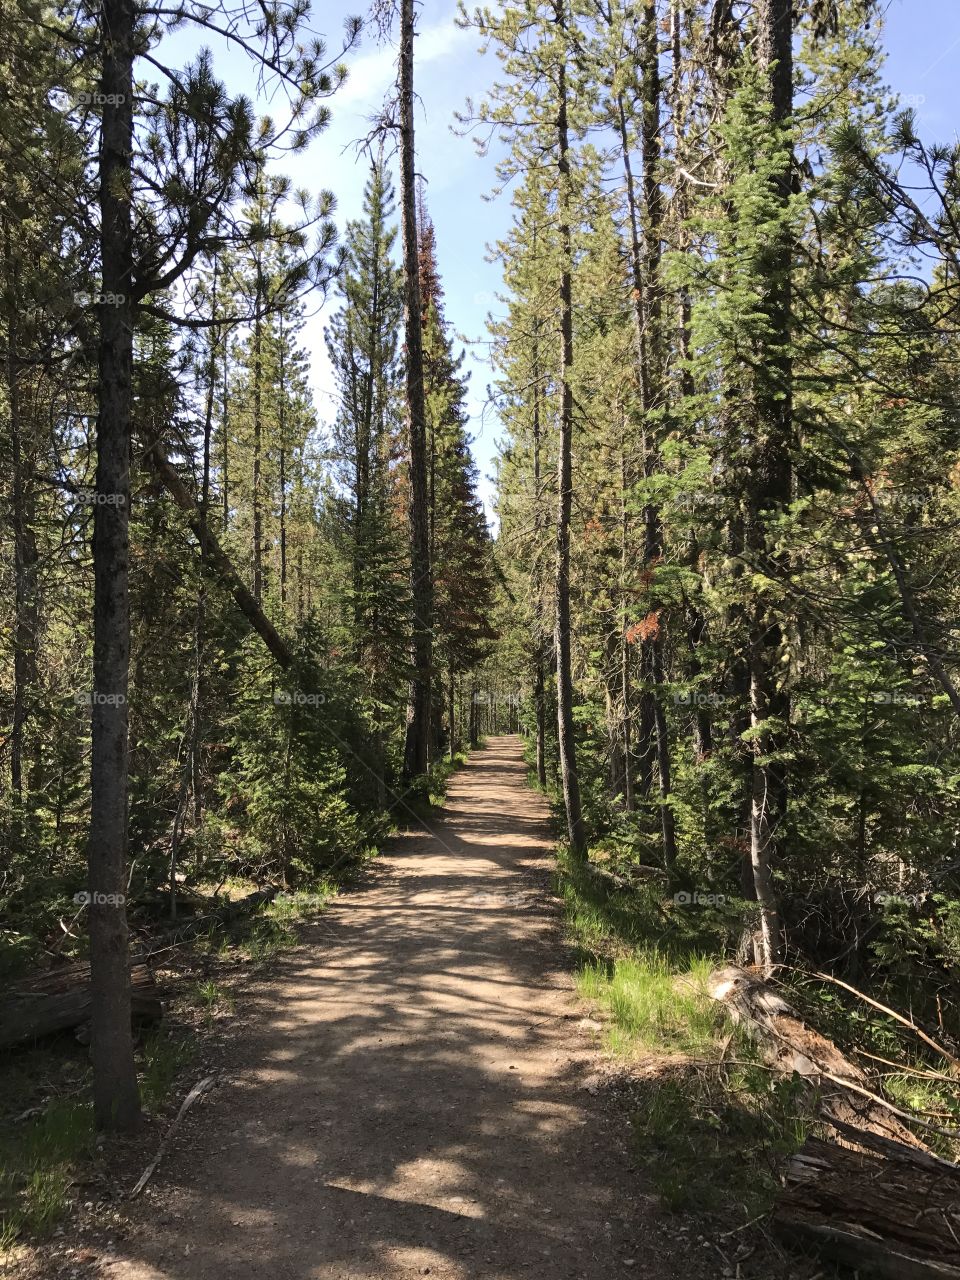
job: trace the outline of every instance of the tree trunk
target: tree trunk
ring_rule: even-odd
[[[406,344],[405,373],[409,440],[411,581],[413,608],[412,647],[412,676],[407,718],[403,773],[406,781],[427,772],[432,673],[433,593],[429,559],[429,517],[426,446],[426,425],[416,207],[414,109],[414,0],[401,0],[399,79],[401,193],[404,278],[404,313]]]
[[[628,475],[623,416],[621,410],[621,445],[620,450],[621,472],[620,555],[620,622],[618,643],[619,655],[619,690],[622,707],[621,713],[623,804],[626,813],[634,810],[632,685],[631,674],[631,646],[627,638],[627,586],[630,557],[629,524],[627,505]]]
[[[255,297],[256,317],[254,323],[253,346],[253,434],[252,485],[252,593],[257,605],[262,604],[263,582],[262,553],[262,504],[261,491],[262,469],[262,383],[263,379],[262,362],[263,334],[262,312],[263,304],[263,283],[261,263],[258,252],[256,264],[256,290]]]
[[[777,854],[777,832],[786,810],[786,769],[774,758],[783,745],[783,727],[789,718],[789,699],[778,683],[777,672],[782,641],[781,629],[761,601],[750,612],[750,718],[753,731],[750,797],[750,856],[754,884],[761,912],[762,964],[768,974],[782,957],[782,939],[778,896],[772,870]],[[791,243],[785,221],[778,230],[771,269],[763,284],[766,293],[765,308],[769,321],[769,345],[757,390],[758,434],[751,468],[752,488],[747,531],[748,554],[757,565],[769,561],[766,526],[769,516],[788,505],[791,491],[792,369],[789,347],[791,326]],[[783,126],[792,115],[793,81],[792,51],[793,19],[791,0],[760,0],[757,11],[759,60],[767,73],[773,125]],[[774,180],[776,199],[785,208],[791,192],[791,165],[789,157]]]
[[[627,193],[634,303],[634,324],[643,419],[642,448],[644,478],[649,478],[659,466],[651,415],[663,408],[666,397],[662,334],[661,242],[663,201],[659,177],[662,80],[660,75],[657,13],[655,0],[644,0],[641,40],[641,144],[643,163],[643,235],[641,240],[623,96],[616,101]],[[644,673],[651,683],[649,718],[646,723],[652,728],[659,789],[663,864],[669,870],[676,862],[675,822],[671,804],[672,783],[669,739],[664,704],[665,673],[663,658],[664,631],[655,591],[650,592],[649,611],[657,617],[654,631],[642,641]],[[645,508],[644,561],[646,572],[652,576],[662,555],[662,523],[659,509],[650,502]]]
[[[285,429],[286,421],[286,378],[283,319],[282,313],[279,318],[279,380],[278,391],[279,477],[278,475],[280,504],[279,515],[279,587],[281,616],[286,616],[287,590],[287,454]]]
[[[546,735],[546,709],[544,659],[541,652],[536,659],[534,674],[534,694],[536,725],[536,740],[535,744],[536,770],[538,785],[545,790],[547,785],[545,733]]]
[[[574,690],[572,676],[570,595],[570,522],[572,499],[572,444],[573,422],[572,370],[573,362],[572,245],[570,214],[570,174],[567,91],[565,66],[561,62],[558,73],[558,123],[557,127],[559,190],[559,236],[561,252],[560,299],[561,309],[560,328],[561,395],[556,536],[555,609],[555,641],[557,669],[558,741],[562,785],[571,855],[578,860],[586,859],[586,839],[582,813],[573,718]],[[556,22],[561,31],[566,29],[566,13],[561,2],[555,9]]]
[[[229,493],[229,399],[230,349],[229,330],[225,330],[223,338],[223,350],[221,412],[221,478],[222,497],[221,520],[222,530],[225,534],[229,528],[229,514],[230,510]]]
[[[132,184],[134,0],[103,0],[101,35],[104,43],[101,85],[103,100],[99,203],[101,220],[102,298],[100,303],[99,402],[93,549],[95,578],[92,719],[91,812],[89,854],[91,1001],[91,1047],[95,1120],[101,1128],[129,1131],[138,1125],[140,1106],[132,1042],[128,934],[125,909],[127,848],[128,713],[127,701],[130,642],[129,593],[129,515],[134,311],[132,295],[133,239],[131,190]]]
[[[545,638],[540,619],[543,589],[541,569],[541,424],[540,408],[541,399],[539,339],[539,320],[535,315],[533,322],[532,366],[533,384],[532,424],[533,438],[534,520],[533,582],[534,612],[532,627],[534,634],[534,695],[536,726],[535,754],[538,785],[545,790],[547,785],[546,756]],[[534,253],[536,253],[536,226],[534,226]]]
[[[20,362],[18,352],[18,272],[13,258],[9,223],[4,224],[5,275],[10,305],[7,321],[6,375],[11,445],[11,500],[14,550],[13,697],[10,737],[10,777],[13,808],[10,845],[11,852],[16,853],[21,845],[24,819],[23,768],[24,744],[30,692],[37,679],[36,661],[38,616],[35,579],[38,556],[34,527],[33,484],[29,476],[32,458],[25,456],[24,427],[20,394]]]

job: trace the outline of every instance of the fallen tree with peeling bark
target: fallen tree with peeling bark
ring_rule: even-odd
[[[788,1164],[771,1225],[784,1242],[810,1248],[850,1267],[892,1280],[960,1280],[960,1168],[926,1157],[927,1153],[888,1140],[871,1150],[858,1150],[810,1136]]]
[[[0,1004],[0,1048],[10,1047],[87,1025],[91,1015],[90,965],[75,963],[17,983]],[[158,987],[150,969],[143,962],[131,965],[131,1011],[134,1024],[149,1024],[160,1020],[163,1010]]]
[[[91,1009],[89,964],[79,963],[59,967],[22,979],[0,1002],[0,1048],[12,1047],[65,1031],[84,1027],[89,1022]],[[271,887],[258,890],[234,902],[227,902],[212,912],[186,920],[174,929],[146,943],[131,960],[132,1021],[136,1025],[147,1025],[160,1020],[163,1014],[159,988],[147,961],[159,951],[178,946],[217,925],[230,924],[272,901],[279,890]]]
[[[958,1137],[900,1109],[872,1088],[868,1076],[827,1038],[806,1024],[779,991],[758,973],[732,966],[715,972],[707,985],[710,996],[725,1006],[731,1017],[759,1047],[765,1062],[780,1074],[801,1076],[816,1092],[819,1113],[838,1135],[839,1142],[811,1136],[788,1164],[772,1224],[785,1242],[811,1248],[836,1261],[893,1280],[960,1280],[960,1167],[929,1152],[907,1124]]]

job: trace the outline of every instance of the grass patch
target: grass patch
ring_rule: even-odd
[[[147,1110],[155,1112],[162,1108],[170,1094],[177,1076],[188,1066],[195,1056],[191,1043],[181,1035],[177,1035],[172,1029],[161,1026],[147,1037],[144,1043],[140,1082],[141,1101]]]
[[[778,1170],[784,1158],[801,1146],[813,1124],[809,1097],[795,1079],[774,1079],[760,1064],[742,1064],[694,1068],[642,1083],[638,1108],[632,1120],[635,1151],[666,1206],[672,1212],[684,1211],[742,1217],[746,1222],[771,1211],[779,1187]]]
[[[726,954],[730,935],[744,926],[740,903],[720,910],[689,908],[677,902],[661,877],[629,882],[604,876],[570,860],[561,848],[557,886],[565,905],[567,927],[578,954],[576,982],[579,993],[605,1016],[607,1050],[622,1058],[657,1055],[656,1075],[631,1078],[632,1128],[636,1156],[669,1210],[723,1216],[727,1222],[748,1222],[771,1209],[778,1187],[777,1171],[784,1158],[799,1148],[813,1125],[813,1100],[800,1082],[774,1077],[758,1059],[754,1048],[708,993],[708,977]]]
[[[209,930],[191,943],[194,950],[212,955],[219,960],[227,960],[238,955],[257,967],[267,964],[283,951],[295,946],[299,939],[295,927],[316,917],[336,894],[339,885],[332,880],[321,880],[313,888],[280,894],[255,912],[224,925],[213,922]],[[195,1001],[206,1009],[209,1001],[198,987],[194,993]]]
[[[466,764],[469,758],[467,753],[462,751],[456,753],[452,759],[447,755],[432,765],[428,776],[429,780],[429,800],[432,807],[441,807],[445,801],[447,784],[451,776]]]
[[[92,1154],[94,1143],[92,1105],[78,1101],[56,1100],[48,1105],[42,1114],[7,1132],[0,1143],[0,1250],[8,1249],[25,1234],[40,1239],[48,1234],[66,1210],[72,1168],[75,1163]]]
[[[732,1029],[707,992],[707,980],[715,963],[708,957],[701,957],[683,974],[677,974],[662,954],[650,950],[636,952],[608,963],[588,964],[579,970],[576,979],[579,994],[603,1007],[611,1017],[607,1043],[616,1053],[629,1054],[639,1047],[699,1057],[716,1057],[722,1038],[728,1038]]]
[[[203,1011],[205,1021],[209,1026],[220,1013],[230,1013],[234,1010],[235,1002],[232,995],[213,980],[209,979],[197,984],[193,994],[193,1000]]]

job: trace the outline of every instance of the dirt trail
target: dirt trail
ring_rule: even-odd
[[[446,809],[430,831],[399,840],[364,889],[344,895],[244,1003],[241,1059],[206,1111],[178,1137],[137,1215],[138,1222],[101,1271],[114,1280],[389,1280],[426,1275],[446,1280],[605,1280],[626,1275],[659,1280],[689,1274],[631,1166],[624,1124],[583,1085],[597,1058],[574,996],[556,902],[551,898],[545,804],[527,788],[518,738],[494,738],[450,784]]]

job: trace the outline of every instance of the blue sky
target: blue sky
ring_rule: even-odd
[[[471,378],[471,427],[486,500],[500,425],[486,400],[487,382],[485,317],[497,309],[496,294],[500,287],[499,266],[486,260],[488,244],[507,232],[511,213],[508,193],[492,203],[483,199],[493,186],[493,159],[478,157],[472,139],[454,136],[449,126],[469,95],[479,99],[498,71],[497,59],[478,55],[476,33],[455,26],[456,0],[425,0],[419,17],[416,81],[421,101],[417,114],[418,168],[425,180],[428,207],[435,226],[448,320],[466,342]],[[950,141],[955,136],[960,105],[960,0],[887,0],[883,43],[887,53],[886,80],[892,90],[916,107],[921,135],[928,140]],[[394,74],[395,48],[367,39],[347,57],[350,79],[331,101],[333,122],[305,154],[281,166],[297,184],[313,191],[328,187],[337,195],[337,226],[359,215],[367,161],[356,153],[355,141],[365,136]],[[328,422],[333,412],[333,386],[321,332],[333,304],[309,321],[304,338],[313,355],[313,382],[320,419]],[[340,1],[316,4],[313,22],[334,49],[345,16],[364,7]],[[214,47],[216,66],[231,87],[247,87],[247,76],[235,55]],[[186,59],[200,43],[186,32],[165,41],[164,55],[171,61]]]

